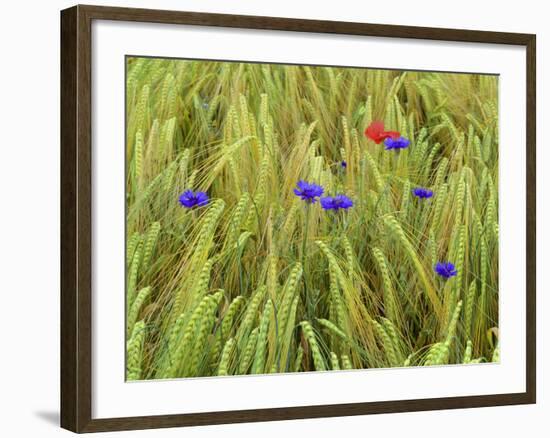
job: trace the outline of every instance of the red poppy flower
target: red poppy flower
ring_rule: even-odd
[[[365,131],[365,135],[369,138],[373,140],[376,144],[380,144],[384,140],[388,138],[396,139],[400,137],[400,133],[395,131],[384,131],[384,123],[381,121],[373,121],[367,128]]]

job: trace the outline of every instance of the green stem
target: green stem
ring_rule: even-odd
[[[302,241],[301,258],[302,267],[304,270],[305,264],[305,255],[308,236],[308,229],[310,210],[310,206],[306,204],[306,212],[305,216],[304,229]]]
[[[304,288],[304,300],[306,304],[307,313],[310,320],[312,320],[313,316],[313,304],[311,300],[310,294],[308,292],[308,272],[305,265],[305,259],[306,249],[308,237],[308,230],[310,211],[310,206],[306,204],[306,210],[302,243],[301,261],[302,265],[303,272]]]

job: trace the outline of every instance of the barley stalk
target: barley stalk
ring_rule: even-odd
[[[139,321],[132,327],[132,334],[127,343],[127,372],[126,376],[127,380],[140,380],[142,373],[142,357],[143,345],[145,334],[145,324],[143,321]]]

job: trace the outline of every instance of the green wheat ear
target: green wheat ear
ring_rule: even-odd
[[[343,366],[343,367],[345,370],[349,370],[354,369],[354,368],[350,359],[347,355],[342,355],[341,358]]]
[[[228,368],[230,357],[235,345],[235,340],[232,338],[226,342],[222,352],[222,354],[219,365],[218,372],[218,376],[223,376],[228,375]]]
[[[259,374],[264,373],[265,369],[266,353],[268,339],[268,331],[273,309],[273,305],[271,299],[268,299],[264,308],[260,322],[256,352],[252,369],[252,374]]]
[[[160,231],[161,227],[159,222],[154,222],[150,227],[145,237],[145,242],[143,256],[143,263],[142,261],[144,267],[148,267],[151,261],[151,259]]]
[[[333,323],[331,321],[324,319],[317,319],[318,323],[323,327],[327,329],[327,331],[334,335],[339,339],[347,343],[351,342],[350,341],[347,335],[339,328]]]
[[[292,305],[294,301],[300,279],[301,281],[302,274],[302,265],[298,262],[294,267],[291,272],[284,287],[283,292],[283,299],[282,303],[280,307],[279,317],[280,321],[279,323],[282,328],[286,327],[287,321],[289,318]]]
[[[223,338],[228,338],[230,333],[233,328],[235,316],[238,314],[245,304],[246,300],[243,296],[237,296],[231,303],[222,321],[222,334]]]
[[[313,359],[315,370],[320,371],[326,370],[326,366],[319,347],[315,334],[311,325],[308,321],[302,321],[300,324],[310,347]]]
[[[390,278],[389,271],[386,260],[382,251],[378,248],[371,248],[378,267],[380,271],[382,278],[384,290],[384,303],[387,314],[392,321],[398,321],[398,312],[397,314],[398,299],[396,295]]]
[[[147,287],[140,290],[130,308],[128,313],[127,320],[127,335],[129,336],[135,323],[137,319],[142,306],[145,301],[149,296],[151,291],[151,287]]]
[[[296,353],[295,358],[293,370],[294,372],[298,372],[301,370],[302,366],[304,351],[301,345],[300,345]]]
[[[338,357],[335,352],[331,352],[330,356],[331,368],[333,370],[340,370],[340,367]]]
[[[247,341],[246,346],[242,355],[240,359],[239,370],[239,374],[246,374],[252,362],[252,360],[255,354],[258,337],[258,332],[259,328],[255,328],[250,334]]]
[[[472,359],[472,345],[473,345],[471,340],[468,340],[467,343],[466,349],[465,349],[463,357],[463,363],[466,364],[470,363]]]
[[[145,325],[144,321],[139,321],[133,325],[132,334],[127,343],[127,372],[126,376],[127,380],[140,380],[142,373],[142,354],[145,335]]]
[[[267,288],[264,286],[260,286],[255,292],[252,296],[252,298],[248,305],[243,317],[242,322],[238,329],[238,333],[237,338],[241,339],[248,335],[249,332],[252,328],[257,317],[257,313],[260,306],[264,298]]]

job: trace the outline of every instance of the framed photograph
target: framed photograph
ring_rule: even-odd
[[[76,433],[535,403],[535,207],[535,35],[388,25],[86,6],[76,6],[61,12],[61,424]]]

